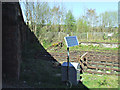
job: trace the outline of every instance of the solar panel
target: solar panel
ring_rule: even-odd
[[[69,37],[64,37],[67,47],[71,47],[74,46],[79,45],[78,41],[77,36],[67,36]]]

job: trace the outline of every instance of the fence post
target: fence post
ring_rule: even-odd
[[[60,36],[60,32],[58,32],[58,40],[61,40]]]
[[[87,41],[88,39],[88,31],[87,33]]]
[[[113,69],[114,61],[112,61],[111,69],[111,75],[112,74],[114,74],[114,70],[112,70]]]
[[[104,68],[106,68],[107,63],[107,59],[104,64]],[[104,69],[104,73],[106,73],[106,69]]]

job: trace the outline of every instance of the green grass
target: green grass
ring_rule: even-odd
[[[89,46],[82,45],[78,45],[80,46],[74,46],[69,48],[71,52],[72,51],[76,51],[74,50],[79,51],[92,51],[103,52],[107,52],[105,51],[110,52],[118,52],[118,49],[120,48],[107,48],[99,46],[87,45]],[[66,44],[65,46],[60,49],[59,49],[55,51],[54,49],[57,49],[57,47],[54,47],[52,48],[53,50],[48,50],[48,52],[63,52],[67,50]]]
[[[118,48],[107,48],[100,45],[99,46],[87,45],[89,46],[83,45],[78,45],[80,46],[76,46],[70,47],[71,52],[72,51],[74,50],[85,51],[99,51],[97,52],[101,51],[99,52],[103,51],[101,52],[106,51],[118,51],[118,50],[120,47]],[[84,40],[79,41],[81,42],[107,42],[114,43],[118,43],[118,40],[114,39],[110,40],[109,39],[107,40],[90,40],[88,41]],[[67,48],[66,44],[65,43],[64,41],[63,44],[64,44],[61,50],[60,51],[58,47],[54,47],[50,50],[49,48],[48,52],[62,52],[66,50]],[[45,49],[47,49],[51,46],[53,45],[51,44],[55,44],[53,43],[55,42],[49,43],[46,41],[44,39],[42,44]],[[56,42],[57,42],[57,41],[56,40]],[[58,40],[58,42],[59,42],[59,41]],[[120,43],[120,42],[119,41],[119,43]]]
[[[19,85],[20,88],[22,84],[24,86],[25,83],[26,87],[42,88],[66,88],[66,84],[61,81],[61,76],[56,76],[56,74],[61,74],[61,67],[53,67],[53,65],[51,61],[50,62],[48,57],[48,59],[45,59],[41,57],[35,59],[34,56],[35,54],[36,56],[36,52],[39,53],[41,53],[38,51],[43,49],[36,43],[30,44],[28,42],[28,48],[27,46],[25,50],[24,48],[23,54],[23,58],[21,59],[23,59],[21,63],[21,70],[19,83],[16,84],[20,84]],[[71,87],[74,88],[80,88],[84,87],[80,84],[76,86]],[[13,82],[15,83],[17,82]]]
[[[21,78],[19,78],[23,81],[26,81],[28,85],[32,87],[36,87],[41,88],[41,87],[43,88],[47,87],[51,88],[52,87],[57,87],[55,86],[59,87],[63,87],[65,85],[60,85],[63,84],[59,81],[61,81],[61,78],[59,77],[54,76],[59,73],[61,73],[61,69],[60,68],[56,68],[58,69],[52,67],[52,63],[48,61],[39,59],[26,59],[26,61],[22,63],[21,76]]]
[[[90,40],[80,40],[80,42],[105,42],[114,43],[118,43],[119,42],[120,44],[120,41],[118,39],[114,39],[110,40],[110,39],[105,40],[101,39],[103,40],[97,39],[98,40],[94,39],[95,40],[92,39]]]
[[[118,76],[112,75],[105,75],[91,74],[85,73],[81,76],[83,76],[83,84],[89,88],[119,88],[119,86],[118,82],[120,82],[120,79],[119,81]]]
[[[110,50],[114,50],[114,51],[119,49],[117,48],[108,48],[99,46],[87,45],[89,46],[84,45],[80,45],[78,46],[70,47],[70,50],[77,50],[84,51],[82,50],[87,51],[97,51]]]
[[[42,51],[43,51],[42,47],[39,44],[35,43],[32,44],[26,43],[26,47],[27,46],[25,50],[24,48],[22,55],[23,53],[23,59],[22,57],[23,61],[21,63],[21,69],[20,78],[20,82],[26,82],[27,85],[31,87],[40,88],[48,88],[57,87],[61,88],[66,86],[59,81],[61,81],[61,77],[58,77],[55,75],[61,73],[61,68],[57,68],[53,67],[53,65],[51,61],[50,62],[48,57],[48,59],[43,59],[42,57],[34,58],[36,54],[38,54]]]
[[[23,62],[21,64],[20,82],[24,82],[25,81],[28,86],[38,88],[66,88],[66,86],[65,84],[61,82],[61,76],[57,77],[55,75],[59,73],[60,75],[61,71],[61,68],[54,68],[51,62],[44,59],[40,58],[35,59],[34,56],[37,53],[35,52],[39,53],[39,50],[42,50],[40,46],[38,44],[34,43],[29,45],[29,42],[25,50],[23,52]],[[96,74],[97,75],[88,74],[84,73],[86,74],[83,74],[83,83],[86,87],[91,88],[118,88],[118,77],[116,76],[106,76],[108,75],[99,76]],[[114,49],[109,48],[105,48],[90,46],[84,46],[80,45],[75,47],[70,47],[70,50],[80,50],[84,51],[93,50],[117,50],[116,48]],[[71,87],[74,88],[79,88],[84,87],[80,84],[76,86]],[[66,50],[67,47],[66,46],[62,48],[62,50]],[[60,51],[55,51],[58,52]]]

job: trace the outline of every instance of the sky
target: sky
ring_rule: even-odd
[[[109,1],[111,0],[108,1],[104,0],[107,2],[96,1],[98,0],[94,1],[96,0],[91,1],[87,0],[90,2],[84,1],[86,2],[76,1],[77,0],[73,1],[74,0],[70,1],[71,0],[67,1],[69,0],[65,1],[61,0],[63,1],[57,1],[55,0],[50,2],[50,0],[49,1],[48,3],[51,8],[55,5],[58,5],[64,6],[66,12],[69,10],[71,10],[73,15],[74,15],[75,19],[77,19],[81,16],[84,15],[84,14],[87,8],[88,9],[95,9],[98,16],[100,13],[104,13],[106,11],[118,11],[118,2],[114,0],[115,1]],[[24,8],[22,5],[22,10]],[[23,17],[25,17],[24,14]],[[55,1],[55,4],[54,3]]]
[[[100,13],[104,13],[106,11],[118,11],[118,2],[56,2],[56,5],[63,5],[65,8],[66,12],[69,10],[71,10],[73,14],[76,19],[80,17],[81,15],[85,15],[84,14],[87,8],[88,9],[95,9],[98,16]],[[54,4],[49,2],[50,7],[53,7]]]

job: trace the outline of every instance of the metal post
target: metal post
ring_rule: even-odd
[[[69,81],[69,48],[68,46],[67,51],[68,54],[67,59],[67,81]]]

